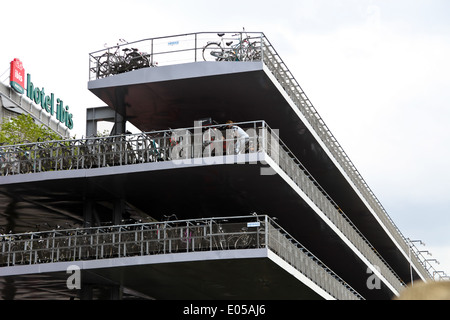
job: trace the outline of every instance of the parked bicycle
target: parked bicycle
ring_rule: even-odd
[[[254,40],[248,34],[245,38],[241,38],[243,34],[235,34],[231,37],[239,37],[232,40],[233,41],[224,42],[224,33],[219,33],[218,35],[221,39],[220,41],[210,42],[203,48],[202,54],[204,61],[256,61],[261,60],[261,42]],[[236,39],[238,43],[233,45],[233,44]]]
[[[5,176],[9,175],[11,169],[11,165],[5,155],[0,153],[0,174],[1,176]]]
[[[146,134],[142,133],[137,137],[136,152],[136,163],[142,163],[162,161],[164,160],[164,156],[162,152],[160,147],[155,140],[150,134]]]
[[[252,232],[251,233],[247,227],[242,227],[240,231],[232,235],[228,238],[228,244],[230,248],[237,249],[245,249],[256,246],[256,240],[258,233],[257,231]]]
[[[141,52],[136,48],[125,48],[121,49],[123,45],[127,43],[124,39],[119,39],[119,43],[114,47],[115,49],[112,53],[108,48],[108,51],[97,57],[97,78],[100,78],[122,73],[150,66],[157,66],[151,60],[151,55],[145,52]]]

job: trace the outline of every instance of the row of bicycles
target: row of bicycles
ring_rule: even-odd
[[[133,47],[127,47],[127,42],[123,39],[119,39],[119,42],[113,47],[109,48],[97,57],[93,57],[95,60],[95,66],[93,70],[96,73],[97,79],[148,67],[155,67],[159,64],[153,61],[154,54],[150,54]],[[215,41],[210,41],[202,48],[202,56],[204,61],[259,61],[262,57],[261,53],[262,49],[261,39],[257,37],[246,36],[242,33],[236,33],[227,38],[225,33],[218,33],[219,40]],[[173,52],[162,52],[157,54],[174,53]]]
[[[0,235],[0,266],[84,260],[175,253],[186,252],[256,248],[264,245],[264,230],[260,228],[247,228],[247,223],[223,223],[219,221],[205,220],[192,223],[173,221],[169,222],[147,223],[64,230],[60,229],[42,232],[19,234],[10,234]]]
[[[208,157],[255,152],[259,145],[257,132],[253,130],[248,139],[240,143],[231,130],[221,126],[206,126],[201,129],[201,135],[194,135],[189,129],[173,130],[135,134],[127,134],[116,136],[105,136],[59,141],[47,139],[36,143],[32,143],[25,141],[21,144],[0,146],[0,176],[53,171],[85,169],[108,167],[195,158]]]
[[[161,161],[167,154],[163,151],[164,149],[156,145],[155,141],[146,135],[135,137],[135,141],[130,141],[126,135],[121,136],[58,141],[49,141],[34,143],[30,143],[25,140],[23,144],[17,145],[0,147],[0,176],[29,173],[77,169],[89,169],[97,167],[105,167],[130,164]]]
[[[225,33],[219,33],[218,35],[220,39],[219,41],[212,41],[203,47],[202,54],[204,61],[260,61],[262,57],[261,52],[262,47],[260,39],[254,39],[247,35],[244,39],[241,34],[234,34],[231,39],[225,39]]]
[[[150,54],[140,51],[136,48],[121,48],[127,42],[123,39],[119,39],[119,43],[112,49],[105,52],[96,58],[97,62],[97,78],[102,78],[107,76],[114,75],[131,71],[142,68],[153,66],[157,66],[157,63],[153,63]]]

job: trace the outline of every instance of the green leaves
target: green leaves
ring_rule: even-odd
[[[3,122],[0,126],[0,145],[3,144],[9,145],[33,142],[48,140],[59,140],[62,138],[60,136],[48,128],[43,125],[36,124],[31,116],[26,114],[22,114],[18,116],[13,118],[8,121]]]

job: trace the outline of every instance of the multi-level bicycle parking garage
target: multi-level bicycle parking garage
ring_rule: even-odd
[[[157,38],[122,44],[90,54],[88,89],[108,104],[107,111],[115,126],[115,135],[0,146],[0,194],[3,213],[2,224],[15,230],[2,236],[1,251],[2,275],[17,276],[22,272],[31,275],[42,269],[46,275],[61,274],[70,263],[77,263],[95,279],[101,278],[155,298],[181,297],[176,283],[192,297],[370,299],[385,299],[397,295],[411,279],[433,278],[409,242],[400,232],[334,137],[278,54],[263,33],[232,32],[228,33],[199,33]],[[241,147],[226,121],[231,119],[249,135]],[[192,281],[182,281],[176,276],[182,267],[191,270]],[[202,273],[209,288],[205,292],[193,287]],[[125,121],[129,121],[143,132],[136,134],[125,134]],[[87,118],[87,127],[103,119],[103,115]],[[367,283],[372,273],[380,284],[375,289]],[[164,216],[174,213],[179,219],[166,221]],[[140,281],[144,271],[149,283],[150,288]],[[207,125],[197,119],[211,119]],[[222,274],[213,273],[216,267]],[[256,290],[247,289],[250,283]]]

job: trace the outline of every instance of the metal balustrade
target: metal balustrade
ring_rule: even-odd
[[[157,67],[185,63],[205,61],[261,61],[263,32],[229,32],[225,33],[211,32],[193,33],[145,39],[131,42],[121,41],[115,45],[89,54],[89,80],[94,80],[147,67]],[[213,49],[205,48],[212,43],[218,43]]]
[[[0,266],[13,266],[72,261],[93,260],[136,256],[228,250],[268,248],[293,267],[333,297],[337,299],[352,299],[359,300],[364,298],[338,276],[269,217],[255,215],[240,217],[228,217],[143,223],[102,227],[63,229],[41,232],[0,235]]]
[[[245,129],[250,136],[247,146],[241,145],[240,150],[235,150],[238,145],[231,131],[226,124],[203,127],[194,127],[135,134],[56,141],[49,141],[6,146],[0,146],[0,176],[56,171],[88,169],[177,160],[187,160],[214,156],[233,155],[240,153],[253,153],[261,151],[260,142],[260,134],[266,124],[263,120],[249,122],[235,123]]]
[[[72,229],[60,229],[50,231],[3,235],[1,236],[1,255],[0,264],[4,266],[70,261],[124,257],[140,255],[167,254],[171,253],[252,248],[260,248],[265,242],[264,234],[259,227],[249,227],[246,222],[242,222],[237,219],[231,223],[222,223],[222,219],[201,219],[197,220],[187,220],[159,222]]]

